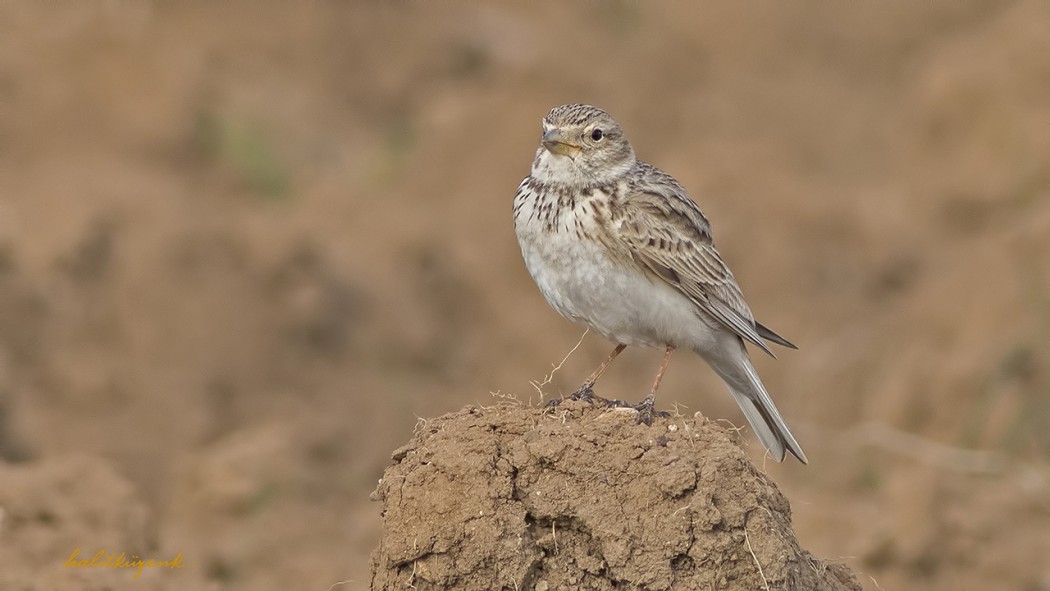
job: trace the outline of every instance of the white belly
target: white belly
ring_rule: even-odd
[[[636,269],[626,268],[606,255],[600,244],[577,236],[563,226],[553,232],[543,232],[538,224],[518,224],[517,232],[526,266],[549,304],[563,316],[587,326],[613,341],[631,346],[664,347],[670,345],[698,350],[712,345],[714,336],[711,325],[699,317],[695,305],[673,287],[656,279],[649,278]]]

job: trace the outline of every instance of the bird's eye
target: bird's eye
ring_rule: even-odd
[[[604,136],[604,132],[600,129],[596,129],[592,131],[591,136],[592,140],[596,141],[600,141]]]

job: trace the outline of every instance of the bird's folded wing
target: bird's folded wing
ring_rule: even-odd
[[[640,266],[682,292],[702,311],[714,318],[741,337],[754,344],[770,355],[776,357],[763,341],[752,315],[732,274],[714,247],[707,231],[707,223],[699,209],[685,198],[638,192],[623,201],[612,224],[614,236]]]

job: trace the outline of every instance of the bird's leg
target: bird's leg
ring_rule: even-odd
[[[610,354],[581,386],[572,394],[568,398],[574,400],[581,400],[591,402],[600,397],[596,397],[593,391],[593,387],[597,380],[605,371],[614,359],[626,348],[626,344],[618,344],[614,350]],[[561,403],[561,399],[556,399],[548,402],[548,406],[555,406]]]
[[[676,347],[668,345],[666,349],[665,354],[654,381],[650,392],[646,398],[641,402],[633,407],[638,413],[638,422],[651,425],[654,415],[663,416],[668,416],[666,412],[654,412],[655,395],[668,366],[672,354]]]
[[[591,375],[570,397],[575,400],[593,401],[595,397],[593,387],[597,380],[606,370],[614,359],[626,348],[626,344],[618,344],[610,354]]]

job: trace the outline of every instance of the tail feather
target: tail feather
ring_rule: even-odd
[[[729,390],[745,416],[753,430],[774,459],[782,463],[786,455],[786,448],[783,437],[773,431],[767,414],[762,413],[759,407],[746,395],[738,392],[730,386]]]
[[[777,462],[782,462],[788,451],[804,464],[808,464],[808,460],[800,445],[790,431],[766,390],[746,354],[742,357],[743,380],[733,379],[729,376],[722,375],[732,395],[760,440]]]
[[[786,339],[760,323],[756,321],[755,324],[756,332],[764,339],[788,348],[794,349],[798,350],[798,347]]]

